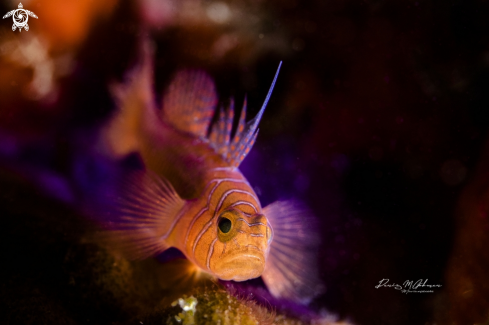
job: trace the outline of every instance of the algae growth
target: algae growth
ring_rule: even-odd
[[[196,291],[195,295],[188,297],[185,296],[173,302],[170,307],[171,311],[168,316],[165,324],[172,325],[180,324],[187,325],[199,324],[208,325],[214,324],[227,325],[261,325],[265,324],[290,325],[348,325],[349,323],[336,321],[336,317],[330,314],[316,315],[312,317],[309,315],[303,319],[296,318],[275,312],[274,308],[266,308],[250,299],[237,297],[224,290],[218,288],[206,289]]]

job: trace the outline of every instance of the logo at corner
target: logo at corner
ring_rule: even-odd
[[[18,8],[9,12],[3,16],[3,19],[7,18],[11,16],[13,17],[13,22],[12,29],[14,32],[18,28],[20,33],[23,27],[27,32],[29,29],[29,27],[27,23],[28,21],[28,16],[30,16],[37,19],[39,17],[36,15],[31,11],[23,9],[23,5],[19,2]]]

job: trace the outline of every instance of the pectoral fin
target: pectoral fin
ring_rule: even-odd
[[[318,236],[315,232],[315,220],[310,211],[297,201],[278,201],[264,208],[263,212],[271,224],[273,236],[268,257],[262,277],[270,292],[275,296],[297,301],[306,304],[315,296],[322,292],[324,288],[319,278],[317,264],[317,250],[319,242]]]
[[[182,215],[185,205],[185,201],[179,197],[169,182],[147,171],[136,171],[126,176],[118,183],[113,192],[107,195],[109,208],[98,218],[104,230],[99,235],[99,239],[130,259],[143,259],[157,254],[169,248],[166,240],[177,222]]]

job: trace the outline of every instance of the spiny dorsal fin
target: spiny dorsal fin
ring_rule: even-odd
[[[216,89],[212,80],[205,72],[196,70],[181,70],[175,77],[169,86],[164,97],[162,114],[165,119],[178,129],[203,138],[207,135],[207,131],[216,107],[217,101]]]
[[[224,157],[228,154],[231,134],[233,121],[234,117],[234,103],[235,102],[231,101],[230,106],[225,111],[222,107],[220,108],[218,121],[212,126],[212,130],[209,136],[210,144],[214,149],[218,153]]]
[[[280,63],[271,86],[263,104],[259,112],[253,119],[246,123],[246,108],[247,102],[245,98],[237,129],[234,138],[230,142],[230,133],[232,128],[234,107],[234,103],[232,100],[229,108],[225,112],[221,109],[218,121],[213,126],[209,139],[212,147],[227,160],[231,167],[238,167],[251,149],[256,139],[258,132],[258,125],[264,112],[274,88],[282,63]]]

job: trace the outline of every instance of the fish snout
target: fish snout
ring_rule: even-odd
[[[268,221],[266,217],[262,215],[254,215],[250,216],[235,210],[222,213],[218,225],[219,233],[219,238],[223,246],[222,252],[216,260],[210,264],[215,275],[221,279],[226,280],[242,281],[260,276],[263,272],[269,249],[268,235],[270,231],[268,225]],[[221,247],[216,249],[221,252]]]

